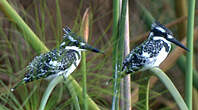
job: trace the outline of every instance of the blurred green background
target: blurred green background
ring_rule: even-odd
[[[53,49],[58,45],[62,38],[62,28],[68,26],[76,33],[80,34],[80,27],[85,9],[90,7],[89,24],[89,38],[88,43],[106,52],[105,55],[90,53],[92,52],[87,52],[87,91],[92,100],[103,110],[107,110],[111,109],[112,99],[112,84],[106,85],[105,82],[112,78],[112,50],[113,46],[112,35],[112,25],[113,21],[112,12],[113,0],[34,0],[9,0],[9,2],[28,25],[36,34],[40,39],[49,49]],[[24,76],[23,70],[34,57],[38,55],[23,38],[23,34],[19,31],[17,26],[8,19],[1,9],[0,16],[0,94],[0,110],[16,110],[20,109],[25,110],[38,110],[42,96],[49,82],[44,80],[35,81],[26,85],[20,87],[13,93],[8,90]],[[168,24],[168,26],[173,32],[176,38],[181,41],[186,37],[186,21],[185,17],[187,14],[187,4],[185,0],[137,0],[147,11],[151,13],[153,17],[164,25]],[[146,34],[150,29],[150,22],[146,14],[142,12],[142,9],[135,0],[129,0],[129,4],[130,40],[131,40],[130,45],[131,49],[140,43],[145,39]],[[177,110],[178,108],[173,99],[162,83],[155,78],[151,79],[150,96],[149,98],[150,102],[150,109],[155,110]],[[69,92],[67,87],[61,82],[52,93],[47,103],[45,110],[70,110],[75,109],[75,105]],[[178,57],[174,57],[179,53],[175,52],[172,58],[168,58],[166,63],[161,66],[166,72],[177,88],[183,97],[184,95],[184,70],[182,66],[182,62],[177,61]],[[144,100],[138,98],[138,93],[147,91],[144,82],[150,76],[140,73],[132,75],[132,102],[133,110],[139,110],[143,109],[145,105],[141,104]],[[197,19],[198,11],[198,7],[196,7],[195,21],[194,60],[194,70],[197,70],[197,66],[198,58],[197,60],[198,46],[196,40],[198,36],[198,17]],[[81,65],[72,73],[72,75],[82,87],[82,74]],[[194,86],[193,95],[194,110],[198,110],[198,91],[197,86]],[[175,61],[170,64],[168,62],[170,61]],[[140,89],[138,88],[145,88],[145,90]],[[180,55],[185,55],[185,53]]]

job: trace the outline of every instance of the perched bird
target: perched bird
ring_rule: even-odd
[[[33,60],[25,69],[25,75],[23,79],[13,88],[10,90],[12,91],[16,90],[14,89],[16,88],[22,84],[26,83],[43,78],[47,79],[51,79],[57,76],[62,76],[65,78],[66,78],[76,69],[80,62],[81,58],[81,51],[84,51],[89,50],[93,52],[99,53],[100,52],[101,54],[101,51],[89,45],[78,36],[74,33],[72,33],[70,29],[67,27],[63,29],[64,33],[63,40],[60,45],[59,48],[54,49],[46,53],[41,54],[40,56],[36,56]]]
[[[149,34],[148,39],[138,46],[131,51],[130,54],[127,55],[123,62],[123,67],[122,69],[126,74],[131,73],[138,71],[143,71],[150,68],[154,67],[158,67],[165,59],[168,55],[171,49],[171,43],[173,43],[188,51],[189,51],[186,47],[174,38],[172,32],[164,26],[158,22],[157,21],[153,23],[151,27],[151,31]]]

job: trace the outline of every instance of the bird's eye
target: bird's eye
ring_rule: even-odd
[[[166,33],[162,33],[163,36],[166,37],[169,35]]]

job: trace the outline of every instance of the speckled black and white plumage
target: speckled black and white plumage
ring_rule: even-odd
[[[54,77],[58,75],[62,75],[66,77],[72,72],[74,71],[72,71],[68,73],[69,69],[72,69],[70,68],[73,64],[76,68],[77,67],[80,61],[81,57],[80,52],[75,50],[61,48],[59,49],[55,49],[47,53],[41,54],[40,56],[36,56],[31,63],[27,66],[26,71],[25,77],[24,80],[26,83],[29,82],[30,82],[36,79],[36,80],[42,78],[50,78]]]
[[[46,53],[41,54],[40,56],[36,56],[32,61],[26,68],[25,71],[25,76],[23,79],[23,80],[25,83],[33,81],[39,79],[44,78],[48,79],[52,79],[54,77],[61,75],[65,77],[65,78],[69,76],[76,68],[79,64],[81,59],[81,51],[83,51],[86,49],[82,49],[81,45],[82,46],[86,45],[84,41],[78,36],[74,33],[72,33],[70,29],[67,27],[63,29],[65,33],[63,37],[63,41],[61,42],[60,47],[52,50]]]
[[[173,38],[172,33],[171,31],[164,26],[158,23],[159,22],[154,22],[152,25],[150,34],[149,35],[148,39],[138,46],[131,51],[130,54],[127,55],[123,62],[123,70],[127,73],[132,73],[138,71],[145,70],[153,67],[158,66],[163,62],[168,55],[170,51],[171,47],[171,42],[168,41],[166,37]]]
[[[123,65],[123,69],[126,69],[126,73],[131,73],[140,70],[144,70],[150,68],[150,67],[159,66],[158,64],[162,63],[161,62],[157,63],[155,62],[158,62],[158,58],[162,49],[165,49],[163,56],[166,57],[168,54],[170,50],[170,45],[165,42],[161,40],[147,40],[139,46],[132,50],[129,55],[128,54],[124,60]]]
[[[22,84],[26,83],[43,78],[47,79],[51,79],[57,76],[62,76],[65,78],[66,78],[76,69],[80,62],[81,58],[81,51],[84,51],[89,50],[93,52],[99,53],[100,52],[101,54],[101,51],[95,48],[84,42],[84,41],[81,37],[76,35],[76,34],[71,32],[71,30],[67,27],[63,29],[64,31],[63,41],[61,43],[59,47],[48,52],[35,57],[32,61],[25,69],[25,77],[13,88],[11,90],[12,92],[16,88]]]
[[[55,49],[52,50],[48,52],[35,57],[32,61],[26,68],[25,76],[23,79],[25,83],[35,80],[43,78],[50,79],[57,76],[61,75],[65,77],[65,78],[69,76],[76,68],[79,64],[81,59],[81,51],[83,51],[86,49],[82,49],[81,45],[85,45],[85,42],[78,36],[74,33],[72,33],[70,29],[67,27],[63,29],[65,33],[63,37],[63,41],[61,43],[59,48]]]

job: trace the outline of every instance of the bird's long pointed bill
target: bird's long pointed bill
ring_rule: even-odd
[[[183,44],[176,40],[177,39],[171,38],[173,39],[169,39],[169,41],[184,49],[187,51],[191,51],[187,48],[183,45]]]
[[[105,53],[103,52],[98,49],[91,46],[87,44],[85,46],[84,44],[84,49],[89,50],[93,52],[100,53]]]

